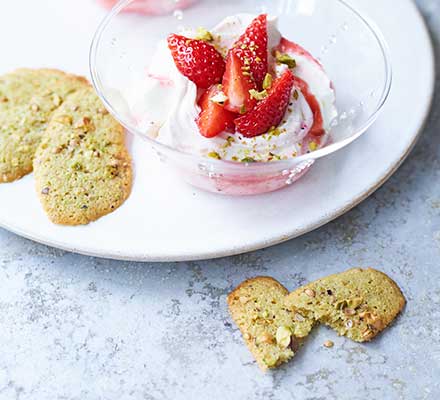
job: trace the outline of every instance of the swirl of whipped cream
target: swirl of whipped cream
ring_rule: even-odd
[[[215,156],[228,161],[241,161],[251,159],[255,161],[268,161],[293,158],[306,152],[315,150],[326,143],[322,138],[315,147],[309,147],[310,140],[305,140],[314,122],[313,112],[304,94],[298,89],[293,89],[291,100],[284,119],[280,126],[263,135],[253,138],[247,138],[238,133],[232,134],[225,132],[214,138],[208,139],[200,134],[196,121],[201,110],[197,104],[198,92],[196,85],[180,73],[176,67],[165,40],[159,43],[146,79],[135,91],[143,94],[132,106],[132,113],[136,115],[139,128],[148,135],[163,143],[186,153]],[[306,82],[319,104],[323,120],[323,127],[327,133],[330,128],[330,123],[337,115],[335,104],[335,94],[330,80],[319,63],[308,53],[298,46],[294,45],[282,49],[296,60],[295,75]],[[244,32],[256,16],[249,14],[239,14],[228,17],[210,31],[215,39],[214,44],[219,51],[225,54]],[[281,76],[287,66],[277,65],[272,56],[272,50],[283,45],[283,39],[277,27],[277,18],[268,18],[269,61],[274,67],[275,76]],[[194,31],[184,31],[184,35],[190,37],[194,35]]]

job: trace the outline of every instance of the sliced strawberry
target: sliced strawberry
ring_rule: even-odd
[[[298,77],[294,75],[294,86],[299,89],[305,98],[309,105],[313,113],[314,118],[314,122],[309,132],[312,135],[317,137],[321,136],[325,134],[325,130],[323,126],[323,118],[321,108],[318,101],[314,95],[310,92],[309,85],[305,81]]]
[[[259,89],[261,89],[263,81],[268,71],[268,42],[267,19],[267,14],[262,14],[254,20],[244,33],[234,45],[234,49],[244,64],[250,67],[250,71]]]
[[[220,92],[218,85],[213,85],[210,89],[206,91],[199,101],[199,105],[202,110],[197,121],[198,126],[201,133],[204,137],[212,138],[225,131],[235,132],[235,128],[234,121],[237,115],[225,109],[224,106],[210,100]]]
[[[259,102],[253,110],[235,120],[236,127],[237,131],[241,133],[246,137],[253,137],[261,135],[265,133],[272,127],[277,127],[281,122],[287,110],[290,100],[293,87],[295,82],[295,78],[293,74],[289,69],[282,76],[275,81],[267,98]]]
[[[225,62],[222,56],[213,46],[206,42],[201,40],[190,39],[180,35],[171,34],[168,38],[168,46],[171,51],[175,64],[181,73],[196,84],[198,88],[207,89],[212,85],[221,82],[225,69]]]
[[[252,98],[249,91],[257,88],[249,72],[241,60],[237,55],[235,51],[230,51],[227,58],[226,67],[226,71],[223,78],[223,88],[224,92],[228,98],[228,101],[225,107],[229,111],[237,113],[245,113],[253,109],[256,104],[256,100]]]

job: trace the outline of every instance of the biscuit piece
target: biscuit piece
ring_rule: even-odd
[[[344,335],[357,342],[365,342],[371,340],[388,326],[402,310],[406,301],[401,291],[395,282],[383,273],[373,269],[352,269],[345,272],[320,279],[296,290],[287,297],[286,304],[290,309],[299,311],[309,319],[313,319],[331,327],[337,331],[340,335]]]
[[[132,179],[131,160],[124,143],[125,139],[124,129],[105,109],[92,87],[88,86],[72,94],[68,98],[54,114],[35,156],[34,169],[37,191],[44,209],[55,224],[72,225],[86,224],[117,209],[128,197],[131,189]]]
[[[20,178],[32,171],[33,158],[42,136],[53,113],[62,103],[69,94],[88,84],[85,78],[69,75],[61,71],[46,69],[20,69],[0,77],[0,183],[10,182]]]
[[[228,302],[230,314],[240,330],[247,345],[261,369],[275,368],[293,357],[299,348],[302,338],[308,335],[314,324],[313,320],[306,319],[303,315],[286,308],[284,302],[288,293],[287,289],[274,279],[267,277],[259,277],[246,281],[236,288],[228,297]]]

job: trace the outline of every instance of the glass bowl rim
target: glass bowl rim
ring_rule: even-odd
[[[134,133],[141,138],[149,143],[155,148],[164,149],[166,152],[174,154],[179,157],[189,158],[193,159],[197,162],[203,164],[208,162],[212,165],[242,168],[250,167],[255,168],[261,168],[265,166],[290,168],[293,165],[312,162],[323,157],[331,154],[347,146],[359,138],[362,134],[366,132],[377,119],[384,107],[389,97],[391,91],[393,79],[393,72],[389,47],[383,34],[377,25],[354,7],[349,4],[344,0],[333,0],[347,9],[359,19],[375,38],[382,54],[385,66],[385,83],[378,104],[375,109],[363,124],[349,137],[334,143],[325,146],[318,150],[293,158],[286,160],[280,160],[264,162],[246,163],[224,160],[211,159],[206,156],[200,155],[179,150],[171,146],[161,143],[154,139],[147,136],[142,132],[119,116],[119,114],[105,95],[96,64],[96,59],[103,34],[114,18],[126,7],[135,0],[119,0],[101,22],[98,27],[94,35],[90,46],[89,55],[89,68],[93,86],[101,100],[109,111],[129,132]]]

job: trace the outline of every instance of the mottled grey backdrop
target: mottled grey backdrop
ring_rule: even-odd
[[[440,99],[437,95],[426,132],[406,163],[387,184],[368,200],[345,216],[313,233],[273,248],[241,256],[213,261],[158,265],[115,262],[74,255],[38,245],[0,229],[0,399],[44,400],[49,399],[149,399],[238,399],[242,400],[277,399],[410,399],[440,399]],[[409,301],[404,314],[391,329],[372,344],[362,345],[340,338],[326,328],[317,329],[300,355],[289,365],[276,372],[263,375],[257,368],[242,343],[239,333],[230,323],[225,304],[226,294],[243,279],[261,274],[271,274],[292,289],[305,282],[351,266],[376,266],[397,279]],[[440,2],[436,0],[418,0],[419,4],[433,33],[438,60],[440,55]],[[325,349],[322,345],[328,338],[335,342],[334,349]]]

